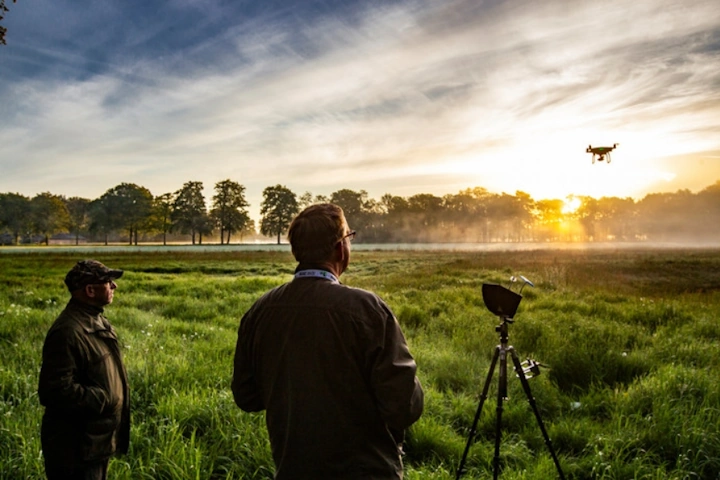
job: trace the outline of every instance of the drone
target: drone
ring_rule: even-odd
[[[590,144],[586,150],[586,153],[592,153],[592,163],[594,164],[596,160],[599,161],[604,161],[607,156],[607,163],[610,164],[611,160],[610,152],[615,149],[619,145],[616,143],[611,147],[592,147]]]

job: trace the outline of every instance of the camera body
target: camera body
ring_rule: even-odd
[[[512,319],[516,312],[522,298],[520,294],[498,284],[482,284],[482,294],[485,305],[491,312],[497,316]]]

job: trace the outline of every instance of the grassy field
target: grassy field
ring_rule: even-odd
[[[720,384],[717,380],[720,361],[720,250],[622,251],[547,251],[512,253],[356,252],[343,283],[375,291],[389,303],[402,325],[415,356],[426,393],[426,412],[409,432],[405,459],[407,479],[451,479],[462,454],[498,336],[495,330],[498,320],[484,306],[480,288],[484,282],[505,283],[511,275],[525,275],[536,284],[523,290],[524,297],[510,331],[510,341],[522,358],[531,357],[549,367],[529,384],[568,479],[720,479]],[[112,479],[237,479],[272,478],[273,467],[262,414],[245,414],[235,407],[229,387],[236,333],[241,315],[265,290],[290,280],[295,264],[286,253],[113,253],[94,255],[108,265],[127,271],[107,312],[121,339],[132,388],[133,422],[130,455],[111,461]],[[0,480],[44,478],[38,428],[42,412],[36,392],[42,342],[48,328],[68,299],[61,279],[78,258],[73,253],[0,254]],[[511,372],[503,416],[501,456],[502,479],[550,479],[558,476],[519,382]],[[494,449],[496,373],[468,459],[465,478],[491,478]]]

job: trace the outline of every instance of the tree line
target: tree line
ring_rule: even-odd
[[[352,228],[358,230],[358,240],[368,243],[507,242],[596,241],[712,241],[720,238],[720,181],[695,194],[683,189],[673,193],[653,193],[636,202],[633,198],[579,196],[575,198],[576,208],[568,209],[568,203],[559,199],[536,200],[521,190],[512,195],[491,193],[481,186],[442,196],[422,193],[406,197],[385,194],[378,200],[368,197],[366,190],[341,189],[329,195],[297,194],[284,185],[265,187],[260,208],[261,217],[259,233],[280,243],[292,218],[303,208],[314,203],[331,202],[342,207]],[[72,235],[77,245],[81,237],[106,243],[118,240],[137,245],[139,240],[167,243],[168,235],[183,236],[195,244],[210,236],[221,244],[230,243],[233,236],[257,235],[256,225],[249,215],[244,186],[229,179],[216,182],[209,209],[203,193],[203,182],[189,181],[176,191],[155,196],[146,188],[132,183],[121,183],[94,200],[78,197],[67,197],[46,192],[30,198],[18,193],[0,193],[0,243],[9,244],[49,242],[50,237],[61,232]]]
[[[123,183],[111,188],[95,200],[79,197],[68,197],[45,192],[30,198],[18,193],[0,193],[0,231],[6,236],[2,243],[18,244],[21,240],[30,243],[40,240],[47,244],[53,234],[64,232],[74,235],[76,245],[81,237],[87,235],[108,243],[110,236],[124,236],[128,243],[137,245],[140,233],[160,236],[164,245],[170,232],[190,235],[193,244],[202,242],[203,236],[218,231],[221,243],[230,242],[232,233],[244,234],[249,231],[254,232],[254,222],[250,219],[247,209],[249,205],[245,198],[245,187],[229,179],[216,183],[211,208],[207,208],[202,182],[191,181],[175,192],[154,196],[147,188],[131,183]]]

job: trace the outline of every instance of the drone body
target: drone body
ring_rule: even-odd
[[[608,165],[611,161],[610,152],[618,146],[617,142],[610,147],[592,147],[590,144],[586,150],[586,153],[592,153],[592,163],[594,164],[596,160],[599,161],[603,161],[607,158]]]

